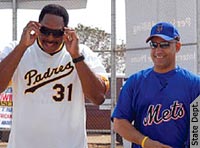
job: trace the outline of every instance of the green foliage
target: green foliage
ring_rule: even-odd
[[[77,33],[79,36],[80,43],[83,44],[87,45],[89,48],[95,52],[97,52],[99,57],[101,58],[102,62],[105,67],[107,72],[110,73],[111,71],[111,34],[104,31],[96,27],[94,28],[82,25],[83,24],[78,24],[76,28],[75,29]],[[119,45],[117,45],[116,54],[116,69],[117,73],[124,73],[125,69],[124,53],[125,45],[123,42]]]

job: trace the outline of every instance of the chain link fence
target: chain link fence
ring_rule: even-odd
[[[90,103],[86,103],[87,117],[87,130],[89,139],[88,140],[89,146],[105,146],[110,147],[111,145],[111,119],[110,121],[111,113],[111,96],[110,89],[108,93],[107,93],[105,102],[102,105],[98,106],[93,105]],[[119,94],[121,87],[124,81],[124,75],[118,75],[117,78],[117,94]],[[118,134],[116,137],[116,146],[120,148],[121,147],[122,147],[123,142],[121,137]],[[94,138],[89,138],[92,137]]]

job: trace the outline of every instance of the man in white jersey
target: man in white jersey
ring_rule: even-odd
[[[6,88],[10,81],[12,81],[13,93],[13,120],[8,144],[8,148],[87,148],[86,131],[86,115],[84,101],[85,97],[98,106],[103,103],[105,94],[109,86],[107,78],[105,76],[105,70],[97,57],[90,49],[83,45],[79,45],[79,40],[75,31],[67,26],[69,17],[67,11],[60,5],[51,4],[44,7],[41,12],[39,18],[39,22],[31,21],[24,27],[20,42],[13,42],[3,49],[1,57],[5,58],[0,62],[0,92],[3,92]]]

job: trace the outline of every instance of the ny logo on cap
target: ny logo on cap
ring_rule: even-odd
[[[163,30],[163,28],[162,24],[158,24],[160,25],[157,25],[156,31],[159,33]]]

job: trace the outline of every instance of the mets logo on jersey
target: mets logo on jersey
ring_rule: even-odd
[[[161,113],[162,105],[163,104],[151,105],[149,106],[147,112],[147,114],[143,121],[143,125],[146,126],[148,126],[154,124],[159,124],[163,122],[167,122],[171,120],[176,120],[182,118],[185,114],[185,110],[182,103],[177,102],[179,101],[174,101],[172,105],[171,104],[169,109],[164,109]]]

